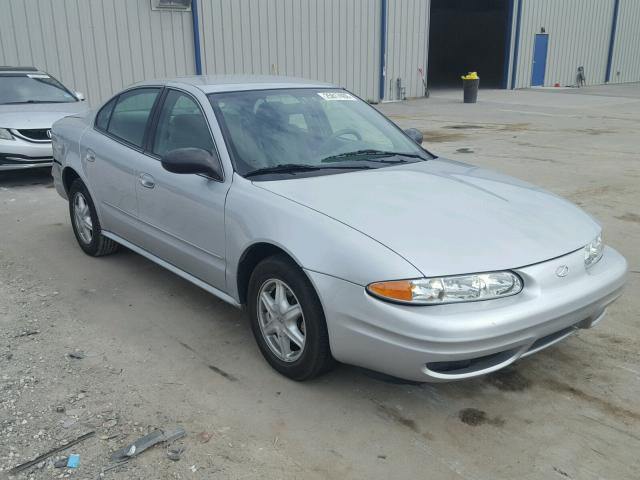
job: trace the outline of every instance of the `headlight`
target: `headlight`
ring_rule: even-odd
[[[14,139],[12,135],[9,130],[4,128],[0,128],[0,139],[8,140],[12,140]]]
[[[593,265],[598,262],[601,258],[603,253],[604,248],[604,244],[602,240],[602,233],[600,233],[595,239],[584,247],[584,261],[587,268]]]
[[[403,303],[419,305],[429,305],[466,302],[494,299],[514,295],[522,291],[523,283],[519,276],[510,272],[491,272],[487,273],[430,278],[378,282],[367,285],[367,291],[374,296],[386,300]]]

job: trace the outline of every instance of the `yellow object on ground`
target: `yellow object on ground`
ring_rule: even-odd
[[[478,77],[477,72],[470,72],[466,75],[461,76],[462,79],[465,80],[474,80],[479,79],[479,75]]]

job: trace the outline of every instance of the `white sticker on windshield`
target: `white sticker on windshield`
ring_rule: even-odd
[[[324,99],[330,101],[336,100],[339,101],[356,101],[356,98],[352,95],[346,92],[318,92],[318,95]]]
[[[45,74],[27,74],[27,75],[29,78],[40,79],[50,78],[50,76]]]

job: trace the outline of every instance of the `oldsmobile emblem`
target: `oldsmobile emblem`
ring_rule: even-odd
[[[564,277],[568,275],[569,269],[567,265],[560,265],[556,270],[556,272],[555,272],[558,277]]]
[[[50,139],[52,138],[51,130],[49,129],[47,129],[46,132],[47,137]]]

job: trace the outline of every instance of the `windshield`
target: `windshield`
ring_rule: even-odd
[[[76,97],[58,81],[47,74],[35,73],[31,74],[16,74],[0,75],[0,104],[43,103],[66,103],[78,101]]]
[[[344,90],[300,88],[219,93],[208,95],[225,134],[226,140],[232,153],[236,171],[243,176],[299,174],[312,175],[344,172],[351,169],[378,168],[394,164],[421,161],[431,158],[427,152],[421,148],[374,108]]]

